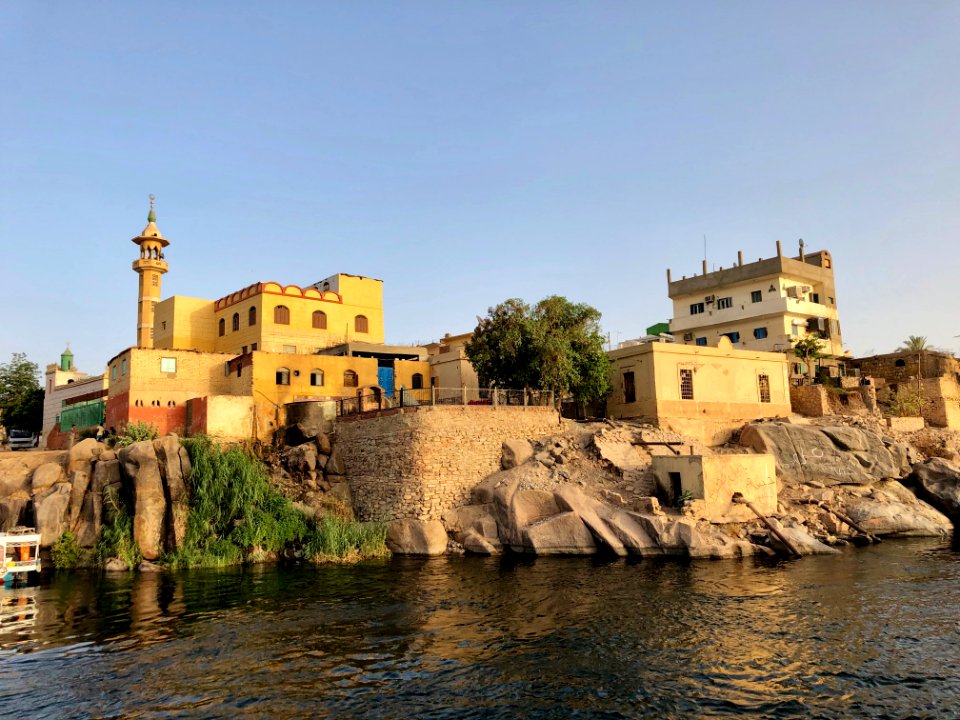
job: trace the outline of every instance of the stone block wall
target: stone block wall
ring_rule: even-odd
[[[791,386],[790,391],[791,405],[793,412],[809,417],[821,417],[829,413],[829,407],[826,395],[826,389],[821,385],[805,385],[801,386]]]
[[[560,431],[557,413],[550,408],[473,406],[422,406],[385,411],[374,417],[340,418],[336,422],[335,439],[343,459],[356,513],[361,520],[388,520],[397,518],[438,519],[448,509],[469,503],[471,490],[484,478],[499,469],[502,441],[512,438],[537,438]]]
[[[861,387],[859,393],[847,388],[839,390],[832,390],[825,385],[815,384],[814,385],[792,386],[790,392],[792,409],[795,413],[809,417],[822,417],[826,415],[867,415],[872,411],[865,401],[863,395],[865,391],[869,397],[876,397],[871,386],[865,389]]]

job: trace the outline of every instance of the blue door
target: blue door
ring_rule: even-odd
[[[383,390],[386,397],[392,397],[395,391],[394,384],[394,369],[391,367],[378,367],[378,384]]]

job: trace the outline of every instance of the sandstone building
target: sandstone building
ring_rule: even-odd
[[[790,415],[790,388],[786,357],[781,353],[735,349],[728,337],[721,337],[717,347],[660,342],[646,342],[629,345],[609,352],[611,393],[607,401],[607,416],[619,419],[631,418],[653,423],[700,439],[709,444],[718,444],[726,441],[734,430],[753,419]]]

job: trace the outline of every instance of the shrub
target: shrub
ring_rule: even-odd
[[[135,421],[137,422],[127,424],[120,433],[117,438],[116,443],[117,447],[124,447],[137,442],[156,439],[159,435],[158,428],[152,423],[148,424],[142,421]]]
[[[78,566],[83,555],[83,551],[72,532],[67,530],[55,541],[51,548],[51,557],[55,567],[58,569],[73,569]]]
[[[330,512],[317,519],[308,518],[272,485],[266,468],[250,448],[238,446],[223,448],[203,435],[183,441],[191,460],[192,470],[187,482],[191,493],[186,536],[180,547],[164,559],[174,567],[219,566],[241,563],[256,549],[268,552],[279,552],[290,549],[299,551],[309,559],[338,560],[389,555],[385,544],[386,528],[380,525],[359,523]]]
[[[104,518],[112,518],[112,522],[104,523],[96,549],[96,558],[101,565],[111,558],[115,557],[121,559],[131,569],[139,565],[142,560],[142,554],[138,545],[133,540],[133,522],[132,517],[124,506],[115,490],[108,488],[104,496]]]

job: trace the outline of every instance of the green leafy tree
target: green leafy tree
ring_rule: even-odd
[[[585,402],[605,397],[609,390],[608,370],[609,362],[603,347],[604,340],[600,332],[600,312],[589,305],[572,303],[562,296],[550,296],[539,302],[532,311],[532,330],[539,370],[540,388],[556,390],[562,396],[570,393],[577,401]]]
[[[811,333],[797,340],[794,344],[792,350],[794,355],[806,364],[807,370],[808,378],[813,380],[815,371],[814,362],[819,359],[825,356],[819,335],[815,333]]]
[[[466,352],[477,372],[482,385],[495,384],[501,387],[551,389],[561,396],[568,394],[582,402],[603,398],[609,392],[608,362],[599,328],[600,312],[588,305],[572,303],[562,296],[550,296],[531,308],[521,300],[511,299],[489,309],[487,317],[479,319],[471,341],[467,344]]]
[[[479,319],[472,337],[465,349],[468,357],[476,370],[481,385],[497,384],[502,387],[517,388],[538,386],[536,368],[536,356],[528,305],[519,299],[509,299],[497,306],[489,308],[487,316]]]
[[[29,361],[24,353],[13,353],[10,363],[0,364],[0,421],[8,430],[19,429],[37,432],[41,431],[44,393],[39,381],[40,372],[37,364]]]
[[[925,336],[916,336],[910,335],[902,344],[897,350],[917,353],[932,349]]]

